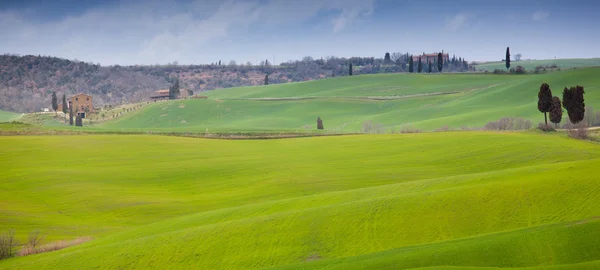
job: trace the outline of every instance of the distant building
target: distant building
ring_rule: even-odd
[[[418,62],[420,57],[422,63],[427,64],[430,62],[433,64],[436,60],[437,61],[438,56],[438,52],[434,53],[431,53],[427,54],[423,53],[422,55],[413,55],[413,62]],[[442,57],[444,62],[449,62],[449,54],[447,53],[442,53]]]
[[[81,118],[86,118],[87,114],[92,113],[94,110],[92,96],[81,93],[68,97],[67,101],[69,105],[73,107],[73,112],[77,115],[81,116]]]
[[[169,90],[167,89],[162,89],[164,90],[159,90],[155,91],[153,95],[149,98],[154,101],[163,100],[168,100],[169,98]],[[184,89],[180,89],[180,95],[176,98],[187,98],[193,96],[193,91],[191,90]]]

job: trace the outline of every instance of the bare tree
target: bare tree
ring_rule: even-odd
[[[521,61],[522,55],[523,54],[517,53],[519,54],[515,54],[514,59],[516,61]]]
[[[0,236],[0,259],[4,259],[9,258],[14,256],[13,251],[15,246],[17,246],[17,243],[14,237],[15,232],[13,231],[15,230],[9,230],[9,231]]]
[[[39,230],[35,230],[31,232],[28,237],[28,244],[31,248],[35,249],[38,244],[43,240],[44,236],[44,235],[41,234]]]

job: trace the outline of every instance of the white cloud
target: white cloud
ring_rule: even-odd
[[[466,25],[470,16],[469,14],[465,13],[459,13],[453,17],[446,20],[446,23],[445,28],[448,30],[454,31],[458,30]]]
[[[539,11],[532,13],[532,20],[537,21],[542,21],[546,20],[549,16],[549,14],[550,13]]]
[[[55,56],[107,64],[150,64],[171,62],[176,60],[182,63],[210,62],[211,55],[206,55],[203,49],[219,47],[222,40],[230,38],[235,39],[241,36],[231,37],[233,32],[243,35],[266,26],[281,29],[288,24],[298,24],[315,17],[322,11],[326,11],[332,23],[330,31],[336,32],[341,31],[351,25],[357,20],[371,14],[375,0],[273,0],[266,1],[260,0],[239,1],[199,0],[183,4],[171,1],[155,0],[151,2],[141,1],[122,2],[118,5],[92,9],[81,14],[44,22],[33,21],[30,12],[0,12],[0,36],[4,36],[0,47],[0,53],[38,54]],[[251,35],[242,38],[252,40]],[[239,63],[245,59],[236,59]]]

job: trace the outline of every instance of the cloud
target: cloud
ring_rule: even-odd
[[[466,13],[461,13],[457,14],[453,17],[446,20],[446,23],[445,28],[448,30],[454,31],[458,30],[466,25],[470,15]]]
[[[532,13],[532,20],[537,21],[542,21],[546,20],[549,16],[549,14],[550,13],[539,11]]]
[[[338,32],[345,29],[357,20],[372,15],[374,0],[256,0],[240,1],[198,0],[182,3],[171,0],[133,1],[125,0],[119,4],[88,9],[78,14],[40,21],[35,19],[35,12],[25,11],[0,11],[0,33],[3,37],[3,41],[0,45],[0,53],[39,54],[56,56],[106,64],[151,64],[172,62],[176,60],[182,63],[211,62],[208,51],[220,50],[226,40],[249,40],[258,44],[253,34],[270,31],[285,31],[287,25],[299,25],[319,16],[331,23],[329,31]],[[235,59],[241,62],[249,59]]]

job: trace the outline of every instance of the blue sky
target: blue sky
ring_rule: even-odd
[[[510,46],[512,54],[522,53],[524,59],[575,58],[600,57],[600,51],[595,50],[600,41],[600,23],[595,17],[600,5],[597,1],[515,0],[495,1],[488,0],[424,1],[382,0],[191,0],[187,1],[167,0],[136,1],[132,0],[80,1],[71,0],[55,1],[33,0],[10,1],[4,0],[0,2],[0,53],[48,55],[108,65],[163,64],[176,61],[180,64],[196,64],[234,60],[238,63],[257,62],[266,59],[277,62],[300,59],[307,55],[316,58],[331,56],[369,56],[382,57],[387,52],[405,52],[414,53],[445,51],[472,61],[502,60],[506,46]]]

